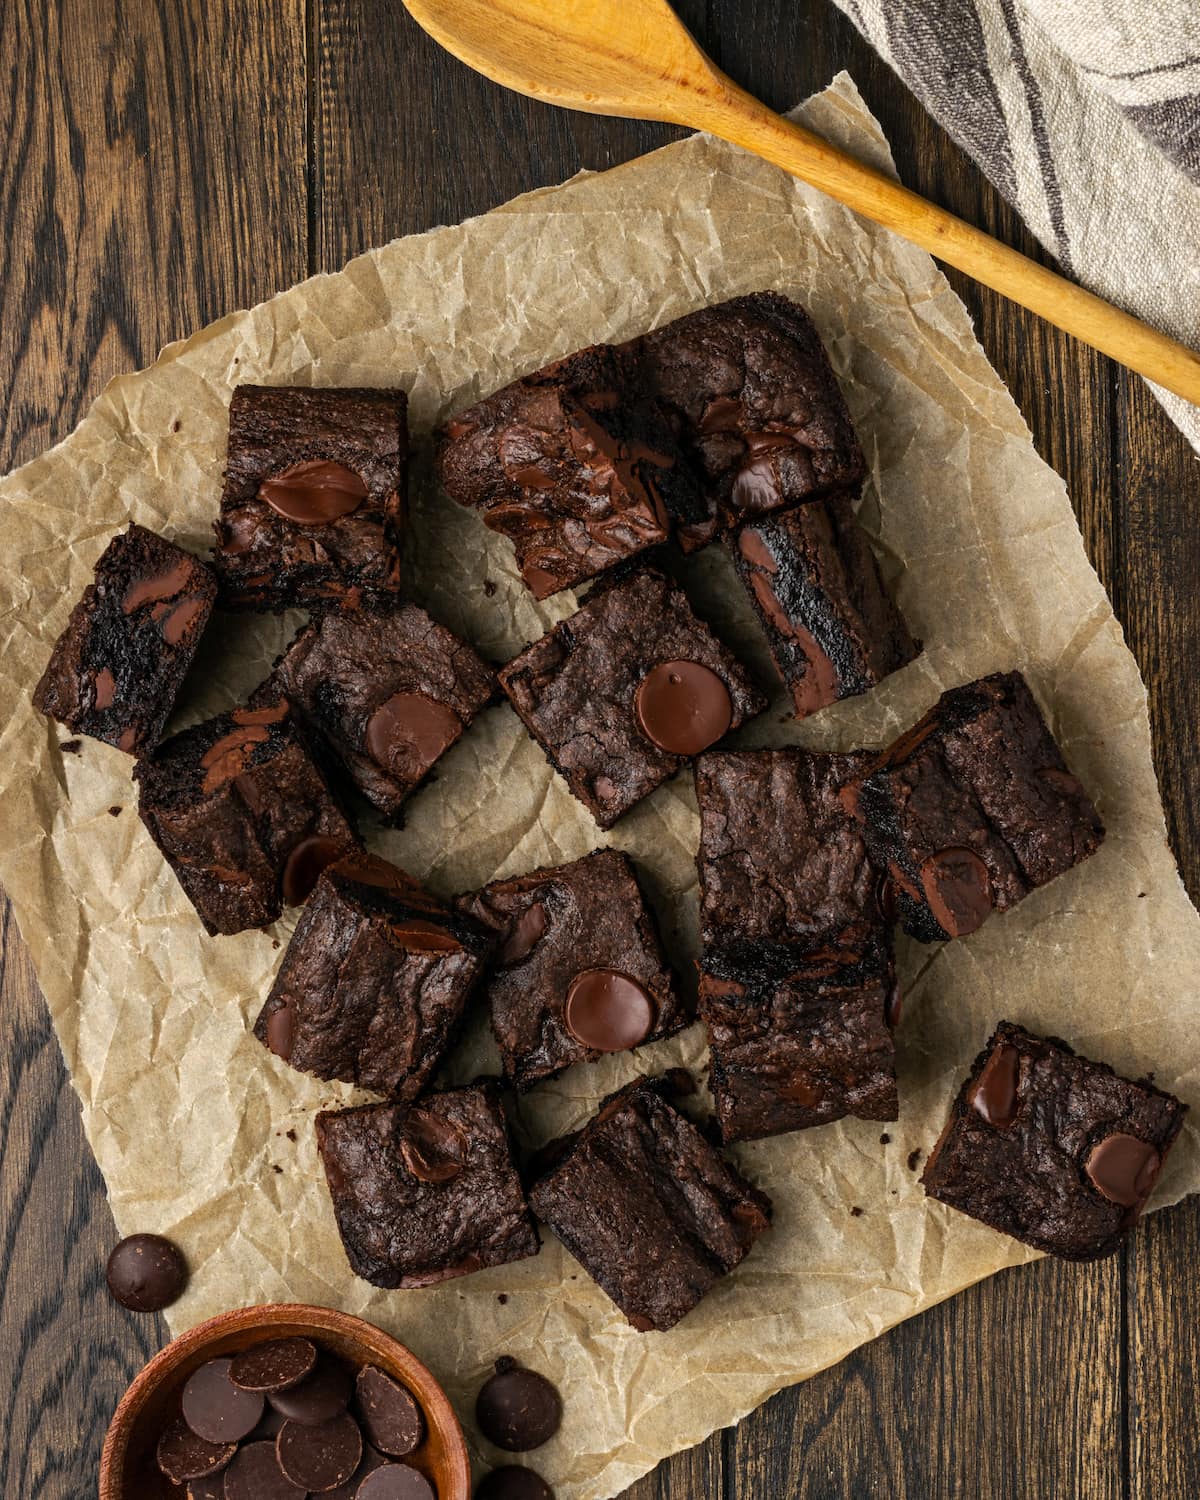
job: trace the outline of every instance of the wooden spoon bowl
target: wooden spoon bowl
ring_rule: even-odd
[[[466,1442],[449,1400],[428,1369],[406,1347],[373,1325],[332,1309],[296,1304],[273,1304],[221,1314],[174,1339],[141,1371],[124,1395],[111,1422],[102,1451],[98,1500],[179,1500],[184,1491],[168,1482],[156,1467],[155,1450],[161,1431],[179,1415],[182,1386],[195,1369],[212,1358],[232,1354],[264,1341],[295,1336],[308,1337],[356,1367],[373,1363],[404,1384],[416,1399],[426,1417],[426,1440],[406,1462],[421,1470],[434,1486],[439,1500],[470,1500],[470,1474]]]

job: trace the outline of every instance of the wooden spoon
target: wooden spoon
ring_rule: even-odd
[[[658,120],[709,131],[772,162],[1185,399],[1200,405],[1200,355],[1005,245],[770,110],[719,71],[699,49],[665,0],[404,0],[417,22],[452,54],[497,83],[546,102],[588,112]]]

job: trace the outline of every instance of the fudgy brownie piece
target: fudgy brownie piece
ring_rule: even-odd
[[[439,757],[457,741],[479,711],[497,696],[497,679],[472,648],[414,604],[406,604],[390,610],[362,609],[328,611],[304,626],[276,666],[274,678],[296,708],[342,762],[359,790],[390,820],[396,819],[406,799],[424,780]]]
[[[730,652],[694,614],[682,590],[657,570],[646,569],[597,585],[582,608],[510,662],[500,673],[500,683],[522,720],[574,794],[605,829],[696,755],[767,706],[765,699]]]
[[[639,1079],[609,1098],[580,1132],[550,1145],[545,1155],[555,1163],[532,1187],[529,1202],[638,1331],[669,1329],[694,1308],[719,1279],[737,1266],[770,1223],[771,1201],[742,1177],[696,1127],[666,1100],[662,1080]]]
[[[408,447],[405,392],[398,390],[242,386],[235,390],[230,407],[227,470],[216,529],[214,564],[225,604],[268,611],[347,599],[393,597],[399,586],[399,548],[405,508]]]
[[[1141,1213],[1164,1160],[1183,1123],[1186,1105],[1147,1082],[1124,1079],[1107,1065],[1086,1060],[1057,1038],[1041,1038],[1010,1022],[1001,1022],[974,1064],[951,1109],[949,1119],[926,1165],[921,1181],[930,1196],[1044,1252],[1079,1262],[1111,1254]]]
[[[685,447],[707,479],[708,513],[702,525],[680,528],[680,540],[686,549],[704,544],[717,531],[762,514],[860,485],[866,466],[844,400],[814,325],[802,307],[775,292],[760,292],[704,308],[644,336],[639,342],[653,391],[669,413]]]
[[[852,496],[842,495],[746,524],[729,544],[739,573],[762,623],[776,665],[794,701],[797,718],[803,718],[840,699],[864,693],[917,656],[920,650],[884,587],[869,539],[855,518]]]
[[[703,520],[705,505],[696,474],[683,458],[667,421],[645,391],[638,349],[594,345],[520,379],[456,416],[441,429],[436,464],[440,480],[453,499],[478,510],[487,526],[512,540],[522,578],[539,600],[587,579],[667,539],[673,520],[692,525]]]
[[[1068,770],[1023,676],[1013,672],[993,675],[947,691],[925,717],[882,754],[870,761],[842,793],[846,807],[860,818],[872,856],[889,874],[903,928],[921,941],[937,941],[974,932],[992,911],[1006,911],[1026,895],[1091,856],[1103,840],[1104,828],[1083,786]]]
[[[210,933],[230,934],[276,921],[284,907],[303,903],[324,867],[357,848],[355,837],[292,723],[288,704],[282,699],[275,703],[236,709],[177,734],[137,762],[133,774],[139,785],[139,814]]]
[[[298,1070],[358,1085],[407,1101],[424,1090],[457,1032],[469,993],[481,974],[491,936],[465,916],[448,911],[400,869],[371,855],[355,854],[325,869],[307,902],[254,1029],[259,1041]]]
[[[499,946],[496,966],[487,983],[492,1025],[507,1073],[522,1091],[573,1064],[670,1036],[689,1022],[664,956],[653,919],[627,854],[602,848],[574,862],[495,882],[459,902],[460,908],[494,931]]]
[[[883,921],[879,900],[880,876],[868,855],[861,828],[840,801],[840,789],[869,761],[869,753],[827,754],[787,749],[705,754],[696,763],[696,787],[701,823],[698,857],[701,937],[706,950],[744,941],[811,947],[834,941],[843,930],[861,924],[871,928]]]
[[[710,1082],[724,1142],[772,1136],[852,1115],[871,1120],[896,1120],[898,1106],[892,1026],[899,1006],[887,930],[878,927],[866,935],[865,947],[825,948],[802,953],[793,948],[754,944],[707,953],[700,966],[700,1008],[710,1039]]]
[[[33,696],[34,706],[75,732],[100,739],[136,755],[157,744],[211,613],[217,590],[214,575],[200,560],[155,533],[135,524],[113,538],[97,563],[94,579],[74,608]]]
[[[317,1139],[344,1248],[354,1273],[382,1288],[420,1287],[537,1254],[540,1243],[512,1157],[508,1129],[497,1084],[489,1082],[428,1095],[410,1106],[388,1103],[316,1115]]]

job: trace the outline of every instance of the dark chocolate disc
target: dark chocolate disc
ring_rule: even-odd
[[[971,1100],[973,1108],[983,1119],[996,1128],[1005,1129],[1013,1123],[1017,1114],[1020,1071],[1020,1051],[1009,1044],[1001,1044],[987,1061],[974,1088]]]
[[[290,906],[300,905],[307,899],[324,869],[346,853],[345,843],[327,836],[315,835],[300,840],[288,854],[282,875],[281,888],[285,903]]]
[[[230,1380],[231,1358],[219,1358],[210,1361],[195,1370],[184,1385],[182,1396],[182,1411],[185,1422],[195,1434],[213,1443],[236,1442],[250,1433],[261,1419],[263,1412],[263,1398],[261,1394],[240,1389]]]
[[[497,1361],[496,1373],[481,1387],[476,1404],[476,1418],[480,1430],[490,1442],[509,1451],[522,1452],[541,1446],[557,1433],[562,1417],[562,1398],[553,1384],[537,1372],[520,1367],[507,1357]]]
[[[382,1452],[395,1457],[403,1457],[415,1450],[424,1438],[425,1425],[421,1410],[411,1393],[382,1370],[368,1364],[359,1371],[356,1382],[357,1407],[367,1439]]]
[[[728,687],[719,675],[703,664],[685,660],[675,660],[659,664],[644,677],[637,690],[635,707],[638,725],[650,741],[668,753],[689,756],[697,755],[721,738],[729,729],[734,714]]]
[[[354,1474],[344,1483],[325,1493],[325,1500],[357,1500],[360,1486],[365,1477],[375,1470],[387,1464],[388,1460],[373,1448],[364,1443],[362,1459]]]
[[[619,971],[606,968],[593,968],[577,974],[568,988],[564,1016],[568,1031],[583,1046],[602,1052],[616,1052],[637,1046],[650,1034],[655,1021],[655,1007],[652,998],[636,980]]]
[[[120,1241],[114,1248],[107,1262],[106,1279],[111,1295],[123,1306],[134,1311],[153,1312],[168,1306],[178,1298],[187,1282],[187,1269],[182,1253],[173,1242],[157,1234],[135,1234]]]
[[[158,1442],[156,1454],[158,1466],[162,1473],[175,1484],[183,1484],[188,1480],[216,1473],[228,1464],[236,1452],[236,1443],[211,1443],[194,1433],[183,1420],[176,1420],[163,1433]]]
[[[362,1435],[354,1418],[346,1411],[319,1426],[288,1420],[275,1440],[279,1464],[286,1476],[303,1489],[317,1493],[325,1492],[345,1483],[358,1468],[362,1455]]]
[[[356,1500],[437,1500],[436,1492],[429,1480],[417,1470],[404,1464],[388,1464],[372,1472],[359,1487]]]
[[[263,1417],[249,1436],[249,1441],[272,1440],[276,1437],[286,1421],[285,1417],[268,1403],[265,1407]]]
[[[1102,1195],[1120,1206],[1139,1209],[1152,1189],[1161,1165],[1160,1155],[1154,1147],[1139,1138],[1123,1132],[1116,1132],[1101,1139],[1090,1151],[1085,1166],[1088,1178]]]
[[[462,733],[462,720],[448,705],[420,693],[400,692],[385,700],[373,713],[367,723],[365,735],[366,749],[375,762],[395,774],[408,779],[422,777],[426,771]]]
[[[294,1387],[269,1393],[267,1398],[271,1405],[289,1420],[309,1425],[319,1425],[341,1414],[349,1404],[352,1388],[351,1375],[342,1363],[326,1355],[320,1359],[313,1373]]]
[[[474,1492],[474,1500],[554,1500],[554,1492],[546,1481],[533,1470],[516,1466],[507,1466],[493,1471],[482,1480]]]
[[[342,464],[325,460],[306,460],[291,465],[262,481],[257,496],[281,516],[302,525],[326,525],[358,509],[368,494],[368,487],[359,474]]]
[[[920,867],[921,885],[931,912],[944,931],[952,937],[965,936],[977,930],[994,908],[990,874],[983,860],[971,850],[963,848],[946,848],[928,857]]]
[[[280,1467],[274,1442],[253,1442],[243,1446],[226,1471],[225,1478],[224,1500],[305,1500],[306,1490],[289,1480]]]
[[[264,1393],[288,1388],[297,1384],[313,1371],[318,1354],[315,1345],[307,1338],[295,1337],[279,1340],[272,1340],[254,1345],[233,1357],[230,1373],[231,1382],[242,1389]]]
[[[225,1475],[222,1470],[214,1474],[189,1480],[187,1484],[187,1500],[224,1500],[225,1493],[224,1482]]]
[[[399,1152],[412,1175],[420,1181],[431,1183],[445,1183],[457,1177],[463,1169],[467,1152],[467,1144],[460,1127],[430,1110],[417,1105],[407,1112],[404,1119]]]

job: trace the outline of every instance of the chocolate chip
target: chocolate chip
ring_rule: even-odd
[[[297,1385],[288,1389],[269,1393],[267,1398],[271,1405],[289,1420],[315,1426],[331,1420],[342,1413],[348,1406],[352,1390],[351,1377],[345,1366],[340,1362],[326,1356],[319,1361],[315,1370]]]
[[[320,1493],[345,1483],[357,1469],[362,1456],[362,1435],[353,1417],[345,1412],[318,1426],[288,1420],[275,1441],[279,1465],[287,1477],[304,1489]]]
[[[215,1474],[196,1478],[187,1482],[187,1500],[224,1500],[225,1494],[224,1481],[225,1477],[224,1472],[220,1471]]]
[[[994,1128],[1005,1129],[1012,1124],[1017,1115],[1020,1068],[1020,1054],[1017,1048],[1003,1043],[989,1057],[974,1088],[971,1100],[974,1110]]]
[[[408,1390],[378,1368],[368,1365],[359,1370],[356,1382],[357,1406],[367,1438],[382,1452],[395,1457],[403,1457],[416,1449],[424,1438],[425,1424],[420,1408]]]
[[[977,930],[994,908],[990,874],[982,859],[970,849],[948,848],[939,851],[924,861],[920,871],[921,885],[931,912],[942,929],[952,937],[965,936]]]
[[[235,1385],[245,1390],[264,1393],[285,1389],[296,1385],[313,1371],[317,1357],[316,1347],[309,1339],[296,1337],[257,1344],[234,1356],[229,1377]]]
[[[544,1479],[532,1470],[516,1466],[507,1466],[493,1471],[482,1480],[474,1492],[475,1500],[554,1500],[554,1492]]]
[[[428,1479],[416,1469],[400,1464],[390,1464],[377,1469],[366,1478],[359,1488],[356,1500],[437,1500],[436,1493]]]
[[[1161,1159],[1156,1149],[1148,1143],[1127,1133],[1117,1132],[1103,1138],[1090,1151],[1085,1166],[1088,1178],[1102,1195],[1120,1206],[1139,1209],[1152,1189],[1161,1165]]]
[[[602,1052],[615,1052],[629,1049],[643,1042],[653,1028],[655,1017],[655,1006],[650,996],[636,980],[618,970],[596,967],[576,975],[568,988],[564,1016],[568,1031],[583,1046]]]
[[[343,1484],[330,1491],[324,1492],[323,1500],[357,1500],[362,1481],[375,1470],[386,1465],[388,1461],[373,1448],[364,1443],[363,1455],[359,1465],[352,1476]]]
[[[321,525],[330,523],[358,509],[368,494],[368,487],[359,474],[342,464],[325,460],[307,460],[290,465],[278,473],[263,480],[256,495],[282,517],[302,525]]]
[[[420,693],[400,692],[385,700],[372,714],[366,726],[365,739],[366,749],[373,760],[393,774],[408,778],[419,778],[462,733],[463,725],[459,717],[448,705]]]
[[[459,1127],[427,1109],[418,1106],[410,1109],[404,1119],[399,1151],[412,1175],[420,1181],[431,1183],[442,1183],[452,1180],[460,1174],[466,1159],[467,1143]]]
[[[301,839],[288,854],[281,879],[281,886],[284,902],[290,906],[301,905],[311,893],[320,875],[327,866],[336,861],[346,852],[344,842],[326,836],[317,835]]]
[[[688,756],[697,755],[721,738],[729,730],[733,714],[732,702],[725,681],[705,665],[686,660],[674,660],[657,665],[643,678],[637,690],[635,704],[638,725],[651,742],[668,753]]]
[[[503,1358],[496,1364],[496,1373],[481,1387],[476,1404],[476,1420],[483,1435],[495,1445],[509,1451],[522,1452],[541,1446],[557,1432],[562,1420],[562,1402],[556,1387],[540,1373],[517,1366],[511,1359]]]
[[[524,960],[544,935],[547,927],[545,908],[541,901],[534,901],[519,917],[498,955],[498,962],[505,965],[512,965]]]
[[[153,1312],[169,1306],[178,1298],[187,1282],[187,1268],[182,1253],[172,1241],[156,1234],[135,1234],[120,1241],[111,1252],[106,1269],[106,1279],[112,1297],[129,1310]]]
[[[210,1361],[195,1370],[184,1385],[182,1396],[182,1411],[184,1419],[194,1433],[212,1443],[236,1442],[250,1433],[261,1419],[263,1412],[263,1398],[260,1394],[239,1389],[230,1379],[231,1358],[219,1358]]]
[[[242,1447],[226,1472],[225,1479],[224,1500],[305,1500],[306,1490],[289,1480],[280,1467],[274,1442],[253,1442]]]
[[[230,1463],[236,1451],[236,1443],[211,1443],[194,1433],[183,1420],[177,1420],[169,1426],[159,1439],[156,1455],[159,1469],[174,1484],[184,1484],[187,1480],[216,1473]]]

